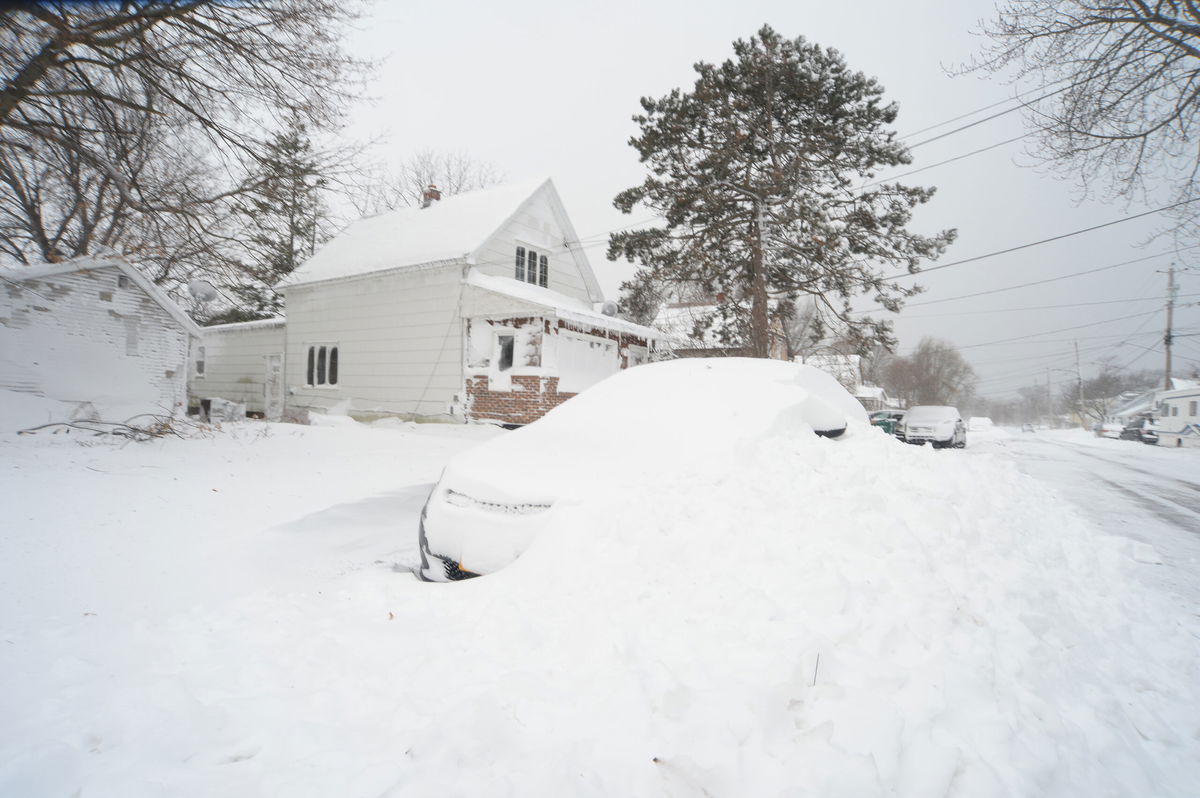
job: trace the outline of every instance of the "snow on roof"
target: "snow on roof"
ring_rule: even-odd
[[[417,207],[403,208],[353,222],[320,249],[287,280],[288,286],[346,277],[425,263],[466,258],[484,244],[489,237],[504,225],[537,190],[551,182],[546,178],[445,197],[425,208]]]
[[[280,316],[272,318],[210,325],[201,328],[206,332],[221,332],[243,330],[248,330],[260,328],[267,328],[284,325],[287,322],[285,317]]]
[[[651,340],[661,340],[663,336],[658,330],[594,311],[587,302],[567,296],[549,289],[505,277],[485,275],[472,268],[466,279],[467,285],[553,311],[558,318],[591,325],[600,328],[633,334]]]
[[[866,398],[882,400],[886,398],[883,387],[859,384],[857,387],[854,394],[857,398]]]
[[[168,313],[190,335],[197,337],[201,336],[200,327],[166,293],[121,256],[113,255],[104,257],[85,256],[56,263],[46,263],[20,267],[0,267],[0,282],[14,283],[66,274],[102,269],[116,269],[128,277]]]

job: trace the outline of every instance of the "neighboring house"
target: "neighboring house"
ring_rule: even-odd
[[[889,396],[883,387],[860,383],[851,391],[869,413],[881,410],[902,409],[900,401]]]
[[[226,325],[205,330],[205,395],[219,395],[218,386],[253,410],[267,410],[265,392],[275,379],[272,357],[281,354],[284,413],[343,412],[359,418],[390,416],[430,420],[487,421],[513,425],[528,423],[603,377],[647,360],[660,337],[655,331],[593,310],[602,300],[599,285],[552,182],[545,180],[441,198],[432,190],[422,206],[389,212],[352,223],[300,267],[283,286],[287,307],[286,323]],[[255,407],[247,393],[263,395],[263,408]]]
[[[830,374],[858,400],[868,412],[890,409],[901,409],[901,402],[888,396],[884,388],[864,383],[861,372],[861,355],[845,355],[834,353],[822,353],[804,357],[798,356],[794,360],[813,366]]]
[[[1173,384],[1188,383],[1188,387],[1179,387],[1174,390],[1161,392],[1157,395],[1158,409],[1159,445],[1174,447],[1186,446],[1200,447],[1200,386],[1191,381],[1173,380]]]
[[[283,356],[285,349],[285,320],[275,319],[218,325],[202,328],[203,341],[196,349],[196,356],[189,383],[189,394],[196,405],[206,399],[218,398],[245,405],[247,412],[260,415],[271,420],[280,420],[283,410]]]
[[[1147,415],[1158,415],[1160,410],[1160,399],[1166,394],[1196,388],[1198,384],[1196,381],[1182,378],[1172,378],[1170,388],[1165,391],[1161,386],[1141,393],[1131,392],[1126,392],[1120,395],[1114,404],[1114,408],[1109,419],[1124,424],[1128,424],[1139,417]]]
[[[107,421],[124,421],[140,413],[171,414],[185,407],[188,365],[192,346],[199,341],[200,328],[167,296],[124,259],[114,258],[81,258],[61,263],[0,269],[0,388],[76,404],[75,418],[92,417]]]
[[[742,357],[750,355],[751,347],[742,343],[728,343],[729,339],[738,337],[726,333],[721,320],[716,317],[718,306],[711,302],[670,302],[661,304],[651,326],[660,332],[665,339],[672,355],[676,357]],[[774,359],[787,359],[787,345],[781,321],[773,319],[771,323],[769,356]]]

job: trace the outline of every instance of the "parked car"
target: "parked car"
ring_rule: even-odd
[[[888,410],[872,412],[869,417],[871,425],[879,427],[885,432],[892,435],[898,435],[900,427],[906,411]]]
[[[971,417],[968,421],[968,431],[975,431],[993,428],[994,424],[990,417]]]
[[[813,367],[781,361],[733,358],[675,360],[648,364],[613,375],[572,398],[532,424],[493,439],[453,458],[432,490],[421,513],[418,535],[421,560],[418,577],[426,581],[454,581],[497,571],[517,559],[553,521],[556,505],[568,506],[586,500],[598,490],[620,491],[622,480],[637,480],[638,469],[685,469],[695,462],[733,453],[759,439],[782,434],[840,437],[852,423],[864,431],[868,428],[866,411],[833,377]]]
[[[1022,432],[1035,432],[1037,427],[1032,423],[1024,423],[1022,426]]]
[[[1102,422],[1094,426],[1094,434],[1098,437],[1117,439],[1121,438],[1124,427],[1122,424],[1114,422]]]
[[[1158,444],[1158,429],[1155,420],[1149,417],[1141,417],[1134,420],[1125,425],[1120,434],[1120,439],[1140,441],[1147,444],[1154,445]]]
[[[931,406],[915,406],[908,410],[902,424],[902,436],[906,442],[919,445],[929,442],[936,448],[964,448],[966,444],[966,426],[957,409],[949,406]]]

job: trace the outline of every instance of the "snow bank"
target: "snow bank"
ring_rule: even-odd
[[[408,795],[1186,796],[1200,783],[1200,633],[1196,615],[1132,578],[1146,560],[1124,538],[1101,537],[1056,496],[1020,474],[1000,446],[986,452],[910,448],[863,424],[834,441],[787,429],[714,460],[694,446],[685,464],[624,479],[618,460],[593,463],[603,491],[555,510],[556,527],[511,567],[490,577],[452,585],[422,585],[392,567],[410,557],[422,491],[449,455],[469,444],[464,429],[277,428],[256,439],[247,424],[204,441],[167,441],[143,447],[77,447],[55,439],[3,439],[8,516],[20,521],[0,534],[0,583],[27,591],[27,612],[15,614],[6,594],[0,622],[0,795]],[[145,581],[144,562],[182,552],[172,565],[192,602],[174,601],[170,581]],[[59,600],[39,580],[58,559],[79,601]],[[159,589],[170,610],[138,605],[123,591]],[[133,535],[140,558],[126,563],[121,541]],[[106,607],[93,617],[85,600],[88,585]],[[694,424],[697,437],[710,433],[712,419]],[[113,571],[111,583],[96,579],[89,569]],[[56,616],[36,612],[40,604],[58,604]]]

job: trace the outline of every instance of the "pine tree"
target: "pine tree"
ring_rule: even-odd
[[[721,300],[718,316],[745,318],[753,353],[767,356],[772,309],[807,294],[816,298],[818,313],[811,332],[818,336],[831,328],[864,351],[876,342],[894,346],[890,322],[851,315],[851,298],[866,293],[885,309],[897,312],[903,299],[919,290],[884,278],[882,267],[900,267],[914,274],[923,260],[937,258],[956,235],[951,229],[928,238],[907,230],[914,208],[930,199],[934,190],[891,183],[853,187],[874,177],[877,169],[911,163],[910,155],[889,128],[898,113],[896,105],[883,102],[883,89],[874,79],[850,70],[839,53],[803,40],[786,40],[766,25],[751,40],[734,42],[735,57],[719,66],[697,63],[698,78],[690,94],[677,89],[660,99],[642,98],[644,113],[634,117],[642,132],[630,140],[650,170],[644,182],[617,195],[614,205],[629,214],[638,203],[662,215],[662,226],[611,235],[608,258],[628,257],[641,267],[626,290],[642,298],[670,285],[695,287]]]
[[[262,159],[254,190],[238,199],[234,210],[243,232],[239,239],[243,249],[241,272],[237,280],[225,287],[240,301],[240,307],[222,313],[219,320],[226,321],[268,317],[282,313],[282,300],[276,289],[279,282],[303,263],[326,238],[324,228],[329,215],[321,192],[328,182],[322,174],[322,158],[315,151],[302,122],[295,118],[269,142],[266,157]]]

